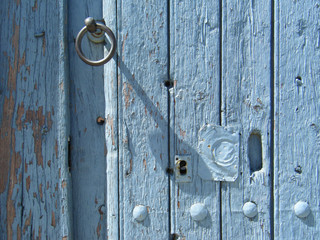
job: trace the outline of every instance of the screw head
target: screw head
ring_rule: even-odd
[[[208,211],[205,206],[205,205],[201,203],[197,203],[193,205],[192,205],[190,209],[190,213],[193,220],[196,221],[200,221],[204,220],[207,216],[208,215]]]
[[[148,211],[146,206],[142,205],[137,205],[133,210],[133,217],[136,221],[140,222],[144,221],[148,214]]]
[[[254,218],[257,214],[258,213],[257,209],[257,205],[255,203],[251,202],[246,202],[243,206],[242,210],[243,210],[244,215],[249,218]]]
[[[310,214],[311,210],[307,202],[303,201],[299,201],[295,204],[294,208],[294,212],[297,217],[301,218],[305,218]]]

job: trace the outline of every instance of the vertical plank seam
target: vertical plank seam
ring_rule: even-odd
[[[274,124],[275,113],[274,108],[274,102],[275,104],[274,98],[275,94],[274,93],[274,86],[275,80],[274,82],[275,72],[275,62],[274,57],[275,49],[274,51],[275,43],[275,24],[274,26],[275,18],[275,8],[274,3],[275,5],[275,0],[271,0],[271,29],[270,44],[271,50],[270,48],[271,53],[270,62],[270,104],[271,106],[270,111],[271,123],[270,131],[271,129],[270,138],[270,182],[271,180],[270,189],[270,229],[271,239],[273,240],[274,238],[274,129],[275,131]]]
[[[72,194],[71,177],[68,168],[68,138],[70,130],[69,125],[70,127],[69,99],[70,96],[69,91],[69,77],[68,36],[67,32],[68,30],[68,26],[66,22],[67,16],[67,2],[67,0],[59,1],[59,39],[61,39],[61,45],[62,45],[59,49],[59,76],[58,81],[64,85],[64,90],[58,90],[59,95],[58,97],[59,115],[61,116],[58,122],[58,141],[60,142],[59,147],[59,159],[63,161],[59,161],[61,165],[61,178],[67,182],[68,182],[66,189],[61,188],[61,198],[63,199],[61,209],[65,208],[64,213],[60,212],[62,214],[61,225],[61,232],[62,236],[59,236],[62,238],[66,236],[71,239],[73,239],[73,233],[72,200]]]
[[[115,81],[117,82],[116,87],[117,97],[116,110],[116,114],[117,120],[114,122],[117,122],[117,130],[116,128],[117,134],[116,142],[117,146],[117,160],[118,164],[117,169],[118,169],[117,180],[118,203],[117,207],[118,207],[117,211],[118,217],[118,239],[120,239],[120,202],[119,204],[120,198],[120,163],[119,165],[120,159],[120,146],[119,148],[120,140],[120,129],[119,110],[120,103],[119,94],[119,86],[118,82],[119,74],[119,69],[117,65],[118,63],[118,54],[115,54],[116,70],[116,77]],[[116,17],[115,24],[116,29],[115,31],[116,39],[119,39],[118,22],[118,0],[115,0],[115,19]]]
[[[117,178],[118,184],[118,238],[119,240],[124,238],[123,233],[124,232],[122,216],[121,217],[122,211],[121,207],[122,201],[122,197],[121,193],[122,189],[120,185],[120,181],[122,177],[121,165],[120,148],[120,138],[122,133],[123,135],[120,125],[121,127],[121,119],[122,115],[120,111],[121,101],[122,96],[121,95],[121,90],[120,86],[122,75],[121,77],[121,72],[119,68],[121,59],[120,54],[122,54],[122,52],[118,51],[116,62],[117,64],[116,68],[117,94],[117,126],[118,124],[117,131],[118,136],[117,141],[118,150],[117,148],[118,167],[117,165],[118,173],[118,180]],[[118,47],[118,50],[120,50],[121,43],[120,36],[121,36],[120,31],[121,17],[122,12],[121,9],[122,5],[122,1],[115,0],[116,8],[116,39],[118,39],[117,43]]]
[[[273,99],[274,103],[273,114],[274,114],[273,119],[272,131],[273,137],[273,145],[272,143],[273,149],[273,175],[272,179],[273,181],[272,185],[273,189],[273,193],[277,193],[273,197],[273,208],[274,206],[273,219],[274,223],[273,236],[278,236],[279,232],[279,223],[278,219],[279,215],[279,206],[278,177],[277,173],[279,169],[279,152],[277,146],[279,142],[278,137],[279,139],[279,133],[276,133],[275,130],[279,130],[279,120],[276,118],[279,113],[279,71],[279,10],[280,12],[279,5],[279,0],[273,0],[274,16],[273,20],[274,33],[273,31],[274,37],[274,52],[272,53],[274,58],[274,69],[273,67],[274,73],[273,78],[274,90],[273,88],[274,94]]]
[[[221,127],[222,123],[222,80],[222,37],[223,39],[222,32],[222,20],[223,22],[222,13],[222,1],[224,0],[220,0],[219,3],[219,124]],[[222,182],[220,182],[219,185],[219,224],[220,240],[222,240],[222,225],[223,227],[222,220]]]
[[[167,168],[171,168],[171,154],[170,143],[171,145],[170,137],[171,133],[170,129],[171,125],[170,118],[171,118],[170,113],[171,110],[170,105],[171,101],[170,97],[170,93],[169,89],[171,84],[167,87],[167,124],[168,130],[167,134],[168,134],[167,140],[168,138],[168,147],[167,151],[168,159]],[[170,69],[171,65],[170,58],[170,10],[170,0],[167,0],[167,81],[171,82],[170,75]],[[168,213],[169,211],[168,218],[168,239],[170,240],[171,238],[171,216],[172,212],[171,205],[171,188],[170,181],[171,183],[171,178],[170,174],[167,174],[168,178]]]

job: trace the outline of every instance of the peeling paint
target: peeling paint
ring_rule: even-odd
[[[31,224],[32,214],[31,209],[29,212],[29,215],[24,224],[23,231],[23,233],[24,235],[27,229],[30,225]]]
[[[98,238],[100,237],[101,225],[100,223],[99,223],[96,230]]]
[[[111,130],[112,145],[115,146],[115,142],[114,131],[114,122],[113,118],[111,118],[108,114],[106,121],[108,126],[110,126]]]
[[[58,159],[58,140],[56,140],[55,143],[55,151],[56,159]]]
[[[53,210],[52,212],[51,225],[52,226],[55,228],[56,226],[55,214]]]
[[[37,10],[38,6],[38,0],[35,0],[34,5],[32,8],[32,11],[35,12]]]
[[[45,56],[46,48],[46,39],[45,34],[42,38],[42,44],[43,56]]]
[[[63,188],[65,188],[67,186],[67,182],[64,180],[63,179],[61,186]]]
[[[34,153],[36,154],[37,164],[43,167],[42,145],[42,141],[43,129],[45,127],[47,128],[46,132],[50,131],[52,127],[51,113],[49,111],[46,115],[43,115],[43,106],[41,106],[35,111],[28,109],[25,115],[25,119],[24,123],[32,123],[33,134],[34,142]],[[44,124],[47,123],[47,126]]]
[[[125,44],[126,40],[128,36],[128,32],[127,32],[123,39],[122,44],[122,61],[126,60],[125,59],[124,56],[123,52],[124,54]]]
[[[123,91],[125,103],[125,108],[127,109],[130,105],[131,104],[130,99],[131,96],[130,96],[133,89],[131,85],[130,84],[125,82],[124,84],[123,82],[124,87],[123,85]]]
[[[22,129],[22,120],[21,120],[25,110],[24,109],[24,104],[22,101],[22,103],[18,105],[17,115],[16,120],[16,125],[19,131]]]
[[[27,192],[29,192],[31,181],[31,179],[29,175],[26,179],[26,188]]]
[[[12,93],[16,91],[16,80],[18,72],[19,55],[19,51],[20,27],[16,24],[14,15],[13,26],[14,32],[11,40],[12,46],[14,50],[14,64],[12,68],[10,56],[8,57],[9,67],[7,86],[10,93],[9,98],[5,96],[3,107],[2,116],[2,124],[0,130],[0,142],[1,140],[0,149],[0,167],[1,165],[0,174],[0,193],[4,192],[6,188],[7,184],[9,171],[10,161],[11,159],[11,165],[14,169],[17,165],[15,161],[16,159],[12,158],[10,149],[15,149],[15,142],[14,135],[15,137],[15,132],[11,125],[12,120],[14,112],[14,108],[15,100]],[[8,201],[11,201],[12,187],[12,178],[16,178],[15,173],[11,167],[10,176],[11,181],[8,198]],[[12,232],[12,230],[8,231],[8,238]],[[8,224],[10,229],[9,223]]]
[[[41,201],[43,201],[43,196],[42,187],[42,183],[40,183],[39,186],[39,192]]]
[[[147,170],[147,166],[146,159],[143,159],[143,163],[145,170]]]

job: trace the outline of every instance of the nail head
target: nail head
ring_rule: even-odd
[[[246,202],[243,206],[242,210],[243,210],[244,215],[249,218],[252,218],[256,216],[258,212],[257,209],[257,205],[255,203],[251,202]]]
[[[133,210],[133,217],[136,221],[140,222],[144,221],[148,214],[148,211],[146,206],[142,205],[137,205]]]
[[[200,203],[195,203],[197,204],[192,205],[190,209],[190,213],[193,220],[196,221],[201,221],[205,219],[207,217],[208,213],[208,212],[204,204]]]
[[[304,201],[299,201],[295,204],[294,208],[294,212],[297,217],[301,218],[305,218],[310,214],[311,210],[308,203]]]

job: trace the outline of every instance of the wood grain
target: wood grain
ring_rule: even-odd
[[[106,123],[105,134],[105,138],[107,154],[106,159],[106,171],[107,175],[106,181],[107,195],[106,199],[107,219],[107,237],[110,239],[119,239],[119,191],[119,156],[118,115],[118,83],[117,58],[118,54],[116,53],[114,57],[111,61],[104,65],[104,79],[105,109]],[[108,27],[115,33],[117,33],[116,10],[117,8],[115,0],[105,0],[103,3],[103,17]]]
[[[220,86],[219,53],[220,49],[219,42],[219,2],[197,1],[170,1],[170,77],[174,82],[174,87],[170,90],[171,104],[171,145],[171,165],[174,169],[175,154],[184,155],[191,155],[191,159],[193,171],[193,178],[191,183],[176,183],[173,176],[171,180],[171,214],[172,234],[176,234],[182,239],[188,239],[219,238],[220,234],[220,190],[219,183],[212,181],[203,181],[198,173],[200,157],[198,151],[198,133],[201,127],[207,124],[219,124],[219,94]],[[204,203],[209,215],[202,221],[198,222],[192,220],[189,211],[192,205],[198,203]]]
[[[118,84],[119,103],[118,107],[119,115],[119,155],[120,229],[120,239],[130,239],[134,238],[149,239],[166,239],[169,235],[168,177],[166,171],[168,164],[168,112],[167,88],[163,84],[167,77],[168,65],[167,46],[167,3],[160,1],[136,2],[118,1],[117,11],[118,41]],[[133,219],[133,208],[138,205],[148,206],[148,217],[140,223]]]
[[[276,1],[275,50],[275,174],[275,235],[280,239],[318,239],[320,234],[319,214],[319,161],[320,157],[319,134],[319,110],[320,104],[319,95],[320,85],[318,80],[320,71],[319,63],[320,55],[319,28],[320,6],[317,1]],[[306,218],[298,218],[293,211],[294,205],[300,200],[308,202],[311,209],[310,215]]]
[[[70,66],[70,95],[71,103],[70,107],[71,155],[71,161],[73,205],[73,219],[74,235],[75,239],[106,239],[106,157],[107,151],[105,145],[105,126],[97,124],[96,119],[99,117],[105,118],[104,73],[104,66],[96,67],[89,66],[80,59],[75,51],[74,40],[80,30],[84,25],[84,21],[86,17],[90,16],[97,20],[102,21],[102,1],[82,0],[82,1],[69,1],[69,44]],[[95,44],[88,40],[87,36],[84,36],[82,43],[82,48],[85,55],[90,59],[101,59],[104,53],[103,44]]]
[[[240,131],[240,175],[235,183],[222,183],[222,239],[271,239],[271,214],[270,210],[271,194],[270,166],[272,159],[270,159],[271,103],[271,65],[271,1],[227,1],[222,4],[222,57],[222,124],[228,126],[238,126]],[[243,205],[247,202],[253,202],[257,205],[258,213],[255,218],[247,218],[242,211]],[[254,156],[259,153],[259,149],[252,149],[252,147],[261,148],[262,168],[252,172],[250,168],[250,161],[254,161]],[[256,134],[257,138],[261,137],[261,147],[257,139],[255,145],[248,141],[251,134]],[[257,163],[252,162],[251,166]]]
[[[72,238],[69,207],[70,199],[69,191],[71,184],[69,178],[67,156],[68,116],[68,77],[66,63],[66,24],[65,1],[40,2],[36,1],[3,1],[0,14],[1,20],[5,27],[1,28],[0,50],[1,74],[1,97],[0,158],[1,171],[0,186],[0,202],[1,208],[0,219],[1,239],[15,239],[48,238],[63,239]]]

